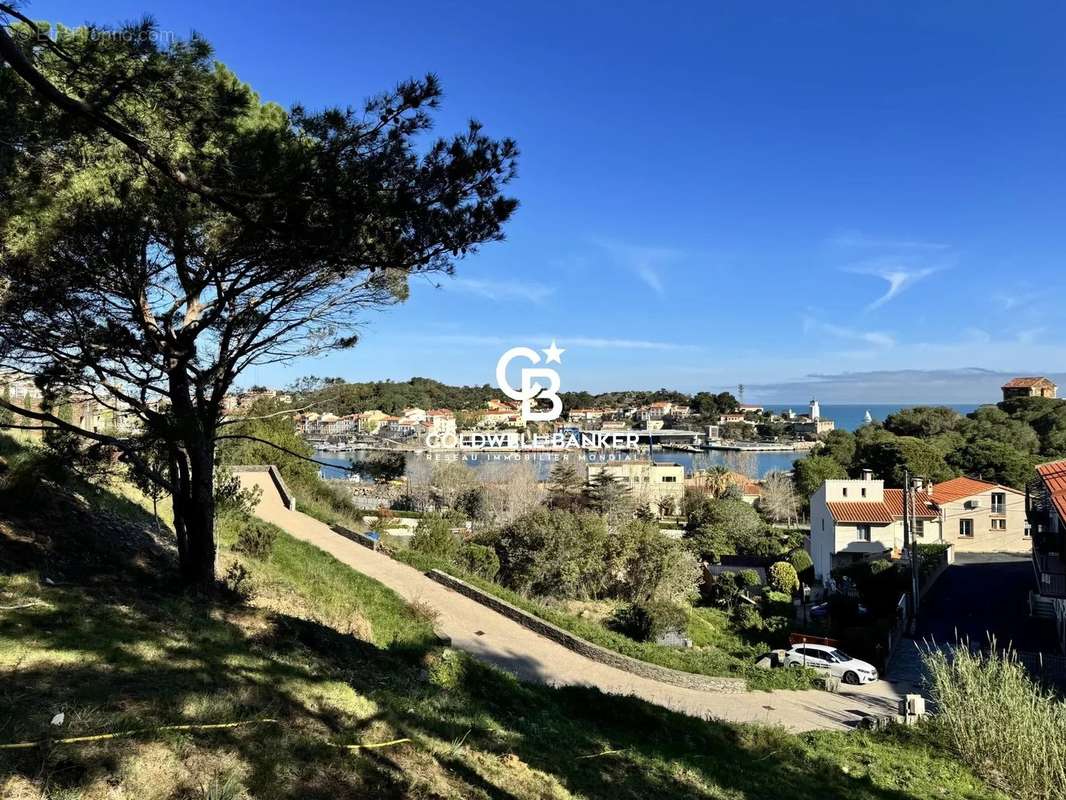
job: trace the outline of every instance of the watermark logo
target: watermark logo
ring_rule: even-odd
[[[498,360],[496,370],[497,385],[506,396],[512,399],[521,401],[521,414],[523,422],[551,421],[560,417],[562,410],[562,402],[558,395],[561,386],[559,372],[549,367],[522,367],[521,372],[521,385],[519,390],[510,384],[507,375],[507,370],[512,361],[518,358],[525,358],[534,365],[541,364],[541,358],[538,352],[532,348],[520,346],[509,349]],[[561,355],[566,351],[558,347],[554,338],[550,346],[541,350],[545,355],[544,364],[556,363],[561,365]],[[551,402],[551,408],[547,410],[535,410],[533,404],[535,400],[546,400]],[[543,386],[537,379],[545,379],[549,385]]]

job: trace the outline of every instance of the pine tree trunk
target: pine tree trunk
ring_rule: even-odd
[[[187,540],[187,551],[186,562],[182,567],[182,573],[187,583],[201,591],[209,592],[215,589],[215,570],[216,548],[214,534],[215,501],[214,496],[214,455],[212,446],[200,444],[195,452],[189,452],[190,470],[189,503],[186,509],[185,529]]]

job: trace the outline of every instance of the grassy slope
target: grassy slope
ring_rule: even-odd
[[[232,520],[222,528],[221,564],[243,560],[260,590],[252,608],[205,603],[168,589],[165,572],[152,579],[143,569],[128,580],[126,565],[141,555],[103,547],[106,558],[80,571],[81,559],[57,562],[49,555],[86,532],[55,525],[39,530],[36,517],[13,518],[0,511],[0,743],[173,725],[275,719],[272,723],[208,732],[149,732],[128,738],[0,752],[0,798],[258,798],[453,797],[457,798],[676,797],[723,798],[769,797],[898,800],[909,798],[986,798],[994,795],[919,732],[788,735],[773,729],[700,722],[630,698],[609,697],[587,689],[528,685],[436,645],[427,621],[385,588],[343,567],[330,556],[282,535],[267,562],[248,561],[229,548],[237,527]],[[381,742],[403,737],[412,742],[359,753],[336,748],[333,744]],[[139,525],[151,524],[132,504],[111,500]],[[58,710],[67,714],[61,729],[48,724]]]

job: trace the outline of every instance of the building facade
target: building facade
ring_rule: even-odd
[[[661,516],[660,502],[668,498],[675,510],[680,508],[685,486],[685,474],[682,464],[636,460],[633,461],[612,461],[589,465],[589,482],[592,483],[596,477],[602,473],[610,474],[624,485],[629,487],[633,499],[636,503],[649,509],[652,513]]]
[[[931,493],[941,519],[942,541],[953,545],[956,552],[1004,552],[1027,553],[1032,549],[1027,519],[1024,493],[1012,488],[966,477],[961,477],[933,485]]]
[[[1043,605],[1050,606],[1055,620],[1060,646],[1066,649],[1066,459],[1037,466],[1038,480],[1027,497],[1027,514],[1032,534],[1032,547],[1031,554],[1037,588],[1037,596]]]
[[[1057,398],[1057,385],[1045,377],[1033,376],[1035,377],[1018,377],[1011,380],[1002,386],[1003,399],[1007,400],[1017,397],[1034,397]]]
[[[809,549],[817,579],[829,578],[833,568],[860,560],[899,553],[904,545],[904,506],[903,489],[885,489],[883,480],[873,478],[872,473],[866,471],[861,479],[826,480],[810,498],[811,533],[809,539]],[[937,542],[940,537],[938,516],[932,506],[932,498],[924,491],[915,491],[916,536],[919,542]]]

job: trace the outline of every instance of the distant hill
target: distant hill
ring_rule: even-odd
[[[349,383],[339,378],[305,378],[293,387],[294,405],[317,404],[321,409],[342,415],[377,409],[394,415],[406,407],[433,408],[448,408],[456,411],[481,409],[489,399],[507,400],[499,389],[488,384],[477,386],[452,386],[429,378],[415,377],[405,382],[383,381]],[[668,401],[692,406],[700,414],[712,415],[735,408],[738,400],[728,392],[714,394],[703,392],[692,395],[663,388],[653,391],[621,390],[595,394],[583,391],[559,393],[565,410],[593,407],[628,407],[644,405],[658,401]]]
[[[338,378],[318,379],[305,379],[294,387],[294,405],[304,405],[314,402],[324,410],[343,415],[378,409],[390,414],[396,414],[406,407],[431,408],[448,408],[454,410],[471,410],[483,408],[489,399],[506,399],[502,392],[487,384],[480,386],[452,386],[427,378],[415,377],[405,382],[382,381],[350,383]]]

